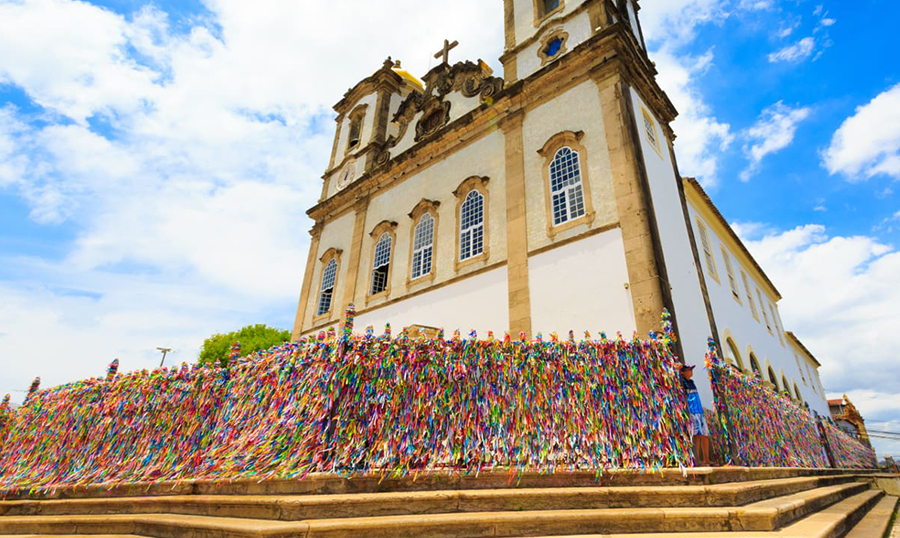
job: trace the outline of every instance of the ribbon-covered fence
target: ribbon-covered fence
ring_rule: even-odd
[[[765,386],[762,381],[754,376],[747,376],[733,369],[719,357],[715,344],[710,339],[710,350],[706,357],[706,364],[712,382],[718,421],[714,428],[719,428],[717,448],[721,451],[730,449],[734,464],[755,467],[793,467],[824,468],[829,466],[824,444],[818,430],[817,419],[807,410],[797,405],[788,398],[778,394]]]
[[[235,361],[226,368],[208,366],[119,374],[36,392],[14,415],[15,428],[6,428],[0,455],[0,490],[41,489],[92,483],[112,484],[161,480],[259,478],[301,478],[311,472],[400,475],[446,470],[470,473],[496,466],[510,468],[510,472],[624,468],[650,471],[693,464],[685,399],[679,381],[679,366],[666,335],[645,340],[595,339],[561,341],[554,336],[529,342],[458,337],[428,339],[372,334],[353,336],[347,327],[340,338],[333,332]]]
[[[877,457],[873,449],[848,435],[827,421],[822,421],[822,431],[826,438],[835,467],[850,469],[872,469],[877,468]]]

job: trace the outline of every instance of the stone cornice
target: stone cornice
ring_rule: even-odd
[[[507,121],[506,117],[523,111],[532,106],[545,102],[565,89],[591,77],[621,76],[638,90],[666,127],[677,115],[677,111],[655,80],[656,69],[638,46],[629,29],[619,22],[604,29],[558,60],[549,64],[527,78],[507,86],[493,97],[491,102],[485,103],[445,126],[432,136],[420,142],[376,168],[369,170],[342,191],[319,203],[307,212],[312,219],[319,220],[345,213],[355,200],[370,196],[379,190],[409,177],[425,166],[438,162],[447,154],[476,140]]]
[[[334,110],[339,114],[346,114],[353,108],[360,99],[377,91],[388,91],[399,92],[403,82],[403,78],[393,71],[393,63],[389,58],[385,62],[383,67],[367,78],[361,81],[355,86],[349,89],[338,103],[333,106]]]

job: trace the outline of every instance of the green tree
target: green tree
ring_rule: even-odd
[[[224,334],[215,334],[205,340],[201,349],[199,360],[200,364],[211,364],[218,361],[222,366],[227,366],[229,359],[231,347],[236,341],[241,343],[241,357],[290,341],[291,334],[289,331],[268,327],[263,324],[249,325],[237,331]]]

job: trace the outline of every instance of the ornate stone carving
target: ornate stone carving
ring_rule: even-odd
[[[382,151],[387,151],[404,137],[409,126],[418,113],[423,112],[416,125],[416,143],[436,133],[449,122],[451,104],[444,99],[449,93],[458,91],[468,98],[478,96],[482,104],[489,104],[495,95],[503,89],[504,83],[501,78],[492,76],[492,71],[484,62],[475,63],[467,61],[458,63],[451,67],[445,64],[436,67],[424,77],[426,88],[425,93],[414,91],[405,99],[391,121],[399,124],[400,130],[396,136],[389,139]]]

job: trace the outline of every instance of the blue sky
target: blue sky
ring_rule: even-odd
[[[287,0],[142,1],[0,0],[0,366],[0,393],[11,392],[17,401],[36,374],[49,385],[102,373],[111,358],[120,357],[126,370],[154,366],[157,346],[175,347],[174,361],[193,361],[204,336],[254,323],[291,327],[308,245],[306,210],[317,199],[331,146],[332,104],[391,55],[414,73],[425,74],[444,36],[460,40],[455,59],[485,58],[498,72],[503,43],[501,2],[458,0],[451,11],[442,3],[399,0],[387,11],[379,1],[343,0],[310,6]],[[682,114],[675,124],[680,172],[699,178],[786,297],[780,306],[785,322],[823,362],[822,379],[831,394],[849,393],[876,429],[900,431],[900,383],[893,349],[900,347],[900,253],[900,193],[900,72],[897,68],[892,22],[900,16],[900,4],[883,0],[856,3],[804,0],[642,0],[641,16],[661,84]],[[900,444],[880,446],[882,454],[900,455]]]

